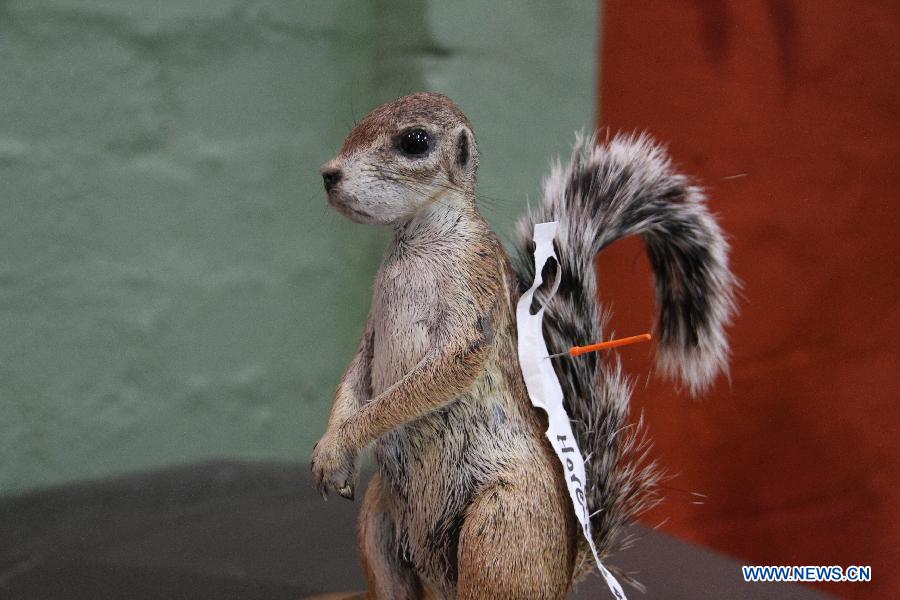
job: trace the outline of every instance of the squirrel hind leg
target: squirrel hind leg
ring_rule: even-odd
[[[403,562],[399,554],[394,524],[387,506],[383,484],[379,474],[375,474],[368,485],[359,515],[358,540],[368,586],[370,592],[360,597],[373,598],[424,598],[424,591],[420,579],[411,567]]]
[[[483,490],[469,507],[460,535],[458,556],[459,560],[458,597],[465,600],[532,597],[564,599],[570,590],[575,551],[574,538],[575,524],[571,509],[551,485],[539,490],[532,486],[503,482]]]

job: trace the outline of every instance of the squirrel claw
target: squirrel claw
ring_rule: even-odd
[[[353,501],[354,499],[354,490],[352,485],[349,483],[338,489],[338,493],[344,498]]]
[[[316,480],[315,486],[318,491],[323,499],[327,501],[328,497],[328,487],[324,480],[317,478],[317,482]]]

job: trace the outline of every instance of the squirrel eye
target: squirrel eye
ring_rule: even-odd
[[[400,150],[405,154],[411,156],[420,156],[426,153],[429,148],[429,137],[426,131],[419,129],[413,129],[402,134],[399,143]]]

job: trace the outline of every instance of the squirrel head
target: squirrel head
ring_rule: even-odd
[[[450,206],[454,203],[474,203],[478,152],[472,127],[465,115],[449,97],[435,93],[418,93],[402,97],[383,105],[371,112],[355,125],[336,157],[321,167],[328,202],[351,220],[361,223],[392,225],[404,222],[425,207],[437,202]]]

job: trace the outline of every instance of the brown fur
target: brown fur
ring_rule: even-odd
[[[392,226],[395,234],[375,282],[372,307],[358,351],[337,389],[327,431],[315,449],[311,467],[323,494],[332,489],[349,498],[355,493],[358,453],[374,442],[379,469],[366,493],[360,517],[359,540],[372,598],[564,598],[571,586],[578,531],[556,456],[545,439],[546,417],[531,406],[519,369],[516,346],[514,275],[504,249],[475,206],[475,175],[478,159],[471,124],[446,96],[418,93],[380,107],[355,126],[338,156],[323,167],[323,171],[341,171],[341,182],[328,192],[329,202],[354,221]],[[425,128],[435,144],[427,156],[411,159],[398,152],[396,138],[411,127]]]

